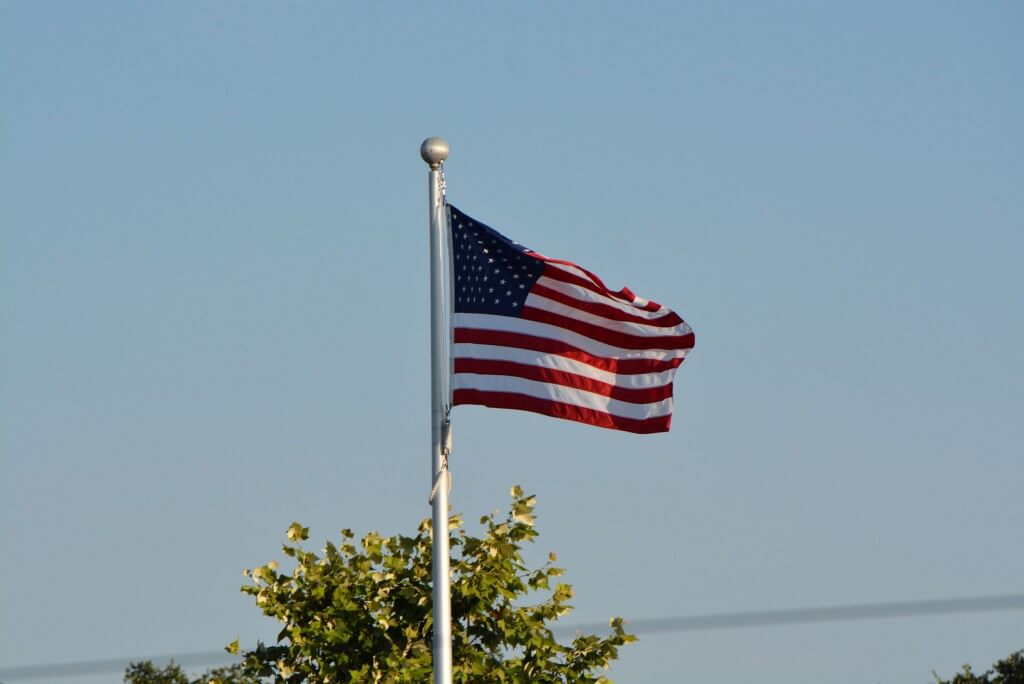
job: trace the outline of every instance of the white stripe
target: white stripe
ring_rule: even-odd
[[[624,388],[639,389],[664,386],[671,383],[676,369],[671,369],[666,371],[637,374],[619,374],[599,369],[584,363],[558,355],[510,347],[468,343],[456,343],[453,347],[452,355],[454,359],[466,358],[471,359],[506,361],[572,373],[588,377],[598,381]]]
[[[580,301],[597,303],[609,306],[635,317],[656,321],[671,315],[671,311],[663,307],[656,311],[649,311],[634,306],[619,299],[597,293],[582,286],[564,282],[553,278],[543,276],[537,280],[537,284],[559,292],[567,296]]]
[[[545,400],[550,400],[596,410],[605,413],[624,418],[643,419],[671,415],[673,406],[672,398],[646,404],[635,404],[621,401],[581,390],[543,382],[508,376],[483,375],[466,373],[458,373],[453,376],[453,389],[470,389],[521,394]]]
[[[562,264],[547,262],[546,265],[580,277],[592,283],[597,287],[608,291],[610,297],[633,308],[641,308],[647,305],[650,301],[633,294],[634,298],[631,302],[623,295],[618,295],[599,282],[593,277],[585,272],[582,268],[566,264]],[[668,311],[665,307],[659,305],[658,312]]]
[[[610,359],[644,359],[667,360],[678,358],[684,358],[689,350],[685,349],[670,350],[650,349],[625,349],[598,341],[558,326],[505,316],[486,314],[456,312],[453,317],[453,327],[520,333],[563,342],[592,355]]]
[[[689,326],[683,323],[667,328],[657,327],[639,323],[609,319],[576,308],[531,292],[526,298],[524,306],[536,308],[595,325],[610,331],[639,338],[646,344],[650,341],[651,347],[656,346],[652,338],[659,337],[669,337],[685,335],[690,333]]]

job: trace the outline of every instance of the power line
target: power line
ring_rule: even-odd
[[[759,627],[769,627],[811,623],[931,616],[978,612],[992,612],[1024,609],[1024,594],[992,596],[830,606],[768,611],[759,611],[641,619],[627,622],[628,630],[639,634]],[[573,628],[582,631],[593,631],[606,626],[595,622]]]
[[[753,611],[631,620],[627,624],[628,631],[639,634],[646,634],[758,627],[769,627],[813,623],[919,617],[969,613],[998,612],[1024,609],[1024,593],[988,596],[845,605],[766,611]],[[220,665],[236,662],[237,658],[222,651],[211,651],[149,657],[137,657],[32,665],[0,669],[0,682],[93,675],[121,671],[131,662],[150,660],[156,663],[174,662],[185,667]],[[599,632],[608,628],[604,622],[555,627],[553,631],[564,636],[578,632]]]

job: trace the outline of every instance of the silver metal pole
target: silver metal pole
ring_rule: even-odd
[[[446,357],[448,333],[445,321],[446,266],[444,229],[446,224],[441,184],[441,166],[449,153],[448,143],[440,138],[428,138],[421,144],[420,155],[429,165],[430,241],[431,426],[432,481],[434,488],[432,494],[432,514],[433,536],[432,554],[433,596],[433,684],[452,684],[452,648],[450,594],[450,559],[448,517],[448,492],[449,476],[443,442],[446,417],[445,412],[448,365]]]

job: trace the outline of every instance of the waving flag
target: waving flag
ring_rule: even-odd
[[[453,403],[524,410],[612,429],[641,433],[666,432],[671,424],[674,373],[694,344],[694,335],[687,323],[671,310],[636,296],[627,289],[612,292],[595,275],[572,263],[546,257],[516,243],[449,205],[453,269]]]

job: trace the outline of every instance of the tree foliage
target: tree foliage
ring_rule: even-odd
[[[991,669],[981,674],[975,674],[969,665],[965,664],[960,673],[955,674],[952,679],[944,680],[935,675],[937,684],[1024,684],[1024,649],[1011,654],[1006,658],[995,663]]]
[[[342,530],[339,544],[328,542],[319,555],[303,547],[309,530],[295,522],[289,527],[283,551],[293,566],[288,572],[280,571],[276,561],[246,572],[254,583],[243,588],[266,614],[283,624],[275,645],[259,644],[245,655],[245,668],[250,675],[291,682],[370,682],[397,683],[429,681],[432,673],[431,521],[421,523],[415,536],[384,537],[373,531],[357,542],[350,530]],[[534,515],[535,498],[513,487],[511,510],[501,519],[497,513],[482,517],[483,536],[469,535],[459,515],[449,517],[452,540],[451,581],[454,682],[608,682],[602,673],[617,656],[619,647],[636,639],[624,631],[622,619],[612,618],[610,636],[578,635],[568,643],[559,643],[552,631],[552,624],[571,610],[572,587],[557,580],[563,573],[553,552],[541,567],[529,570],[522,557],[523,544],[535,540]],[[227,650],[238,652],[237,640]]]

